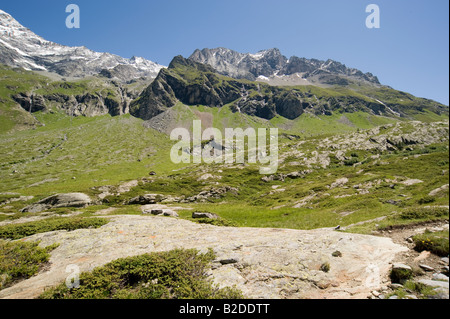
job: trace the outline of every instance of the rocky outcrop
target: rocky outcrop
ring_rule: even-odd
[[[213,213],[207,212],[196,212],[192,213],[192,218],[197,219],[201,218],[214,219],[219,219],[219,216]]]
[[[308,79],[313,78],[320,83],[331,85],[335,84],[342,85],[348,85],[349,83],[347,79],[365,82],[371,84],[376,85],[380,84],[377,77],[370,73],[364,73],[356,69],[347,67],[343,64],[332,60],[323,61],[315,59],[311,59],[301,58],[294,56],[288,59],[276,48],[260,51],[255,54],[245,54],[224,48],[218,48],[214,49],[209,49],[197,50],[188,58],[193,61],[210,65],[221,74],[240,79],[246,79],[254,81],[259,77],[269,77],[274,76],[281,77],[296,74],[301,74],[302,79]]]
[[[433,144],[444,143],[449,141],[449,126],[448,121],[427,123],[414,121],[383,125],[373,129],[354,132],[349,134],[333,136],[314,140],[315,150],[307,153],[300,151],[303,142],[299,142],[297,146],[288,151],[284,152],[280,157],[282,161],[287,158],[292,157],[296,158],[296,161],[310,168],[328,167],[333,162],[343,165],[359,165],[365,158],[343,156],[346,152],[355,150],[370,151],[377,153],[388,151],[410,151],[423,148]],[[381,156],[379,155],[370,155],[371,159],[376,160]],[[404,181],[408,183],[418,181]],[[436,189],[436,193],[440,191]]]
[[[82,207],[90,205],[92,202],[90,197],[85,194],[81,193],[69,193],[65,194],[59,194],[48,197],[41,200],[34,204],[27,206],[20,211],[25,212],[36,213],[41,212],[45,210],[53,208],[68,207]]]
[[[26,111],[32,113],[40,111],[46,110],[47,108],[45,100],[41,95],[37,95],[30,93],[18,93],[20,94],[13,95],[12,98],[15,101]]]
[[[142,92],[138,99],[134,100],[130,105],[130,114],[141,119],[148,120],[162,113],[176,104],[177,100],[174,92],[170,85],[167,82],[166,71],[162,70],[153,83]]]
[[[297,118],[305,112],[313,113],[317,115],[330,115],[334,112],[351,112],[362,111],[374,114],[384,114],[387,110],[384,104],[369,100],[361,96],[337,94],[334,96],[327,94],[320,95],[311,93],[311,91],[294,88],[276,87],[256,82],[237,80],[218,74],[211,66],[195,62],[191,59],[186,59],[178,55],[171,62],[168,69],[163,69],[153,83],[135,100],[130,104],[130,114],[145,120],[149,120],[170,109],[179,101],[187,105],[203,105],[211,107],[221,107],[228,104],[234,112],[238,112],[267,119],[271,119],[278,115],[292,120]]]
[[[96,116],[108,114],[115,116],[128,113],[129,105],[132,99],[138,96],[128,91],[119,84],[114,82],[111,82],[109,91],[103,91],[100,87],[94,90],[90,90],[86,87],[84,93],[78,94],[70,94],[71,90],[77,85],[73,83],[63,82],[52,85],[54,86],[48,89],[49,93],[39,94],[24,92],[13,95],[12,99],[20,105],[25,111],[33,113],[40,111],[48,111],[54,108],[61,110],[72,116]],[[56,91],[67,91],[67,93],[55,92]]]
[[[154,204],[161,201],[164,197],[162,195],[156,194],[146,194],[144,195],[140,195],[129,200],[128,203],[130,205],[143,205]]]
[[[81,229],[70,232],[62,231],[34,235],[25,239],[27,241],[39,241],[42,248],[57,243],[58,247],[52,251],[48,268],[36,275],[9,288],[0,291],[0,298],[36,298],[47,287],[64,282],[68,275],[66,271],[68,265],[76,265],[80,271],[90,271],[115,259],[159,251],[166,251],[176,248],[194,248],[204,251],[211,247],[217,256],[211,267],[210,274],[215,283],[222,287],[235,285],[249,298],[280,299],[288,298],[293,299],[366,298],[373,291],[387,283],[392,261],[396,254],[405,250],[402,246],[395,244],[387,238],[338,232],[327,229],[305,231],[301,230],[220,227],[204,224],[193,223],[186,220],[148,215],[136,216],[127,216],[110,216],[111,222],[97,229]],[[323,264],[328,264],[328,273],[320,270]],[[340,257],[336,257],[335,251],[340,251]]]

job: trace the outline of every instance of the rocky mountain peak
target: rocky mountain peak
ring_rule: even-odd
[[[329,59],[325,61],[314,59],[301,58],[294,56],[288,59],[276,48],[260,51],[256,53],[248,53],[244,54],[225,48],[209,49],[197,50],[188,58],[194,61],[208,64],[217,70],[221,74],[241,79],[258,80],[266,81],[270,84],[283,85],[347,85],[351,82],[362,82],[372,85],[380,85],[378,79],[370,73],[364,73],[356,69],[350,68],[339,62]]]
[[[111,74],[116,73],[114,68],[126,66],[126,75],[121,75],[118,79],[122,81],[127,81],[142,77],[148,77],[152,78],[156,77],[159,71],[163,66],[143,58],[135,57],[128,59],[109,53],[101,53],[90,50],[84,46],[78,47],[71,47],[58,44],[44,39],[22,25],[10,15],[4,11],[0,11],[0,63],[15,67],[21,67],[28,70],[39,71],[45,71],[67,77],[83,77],[91,75],[95,75],[107,71]]]

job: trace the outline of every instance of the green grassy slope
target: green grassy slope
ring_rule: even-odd
[[[56,192],[85,191],[94,186],[114,184],[146,175],[152,170],[168,171],[171,167],[171,163],[164,159],[165,151],[169,146],[167,136],[150,129],[145,129],[142,125],[142,121],[127,115],[117,117],[105,116],[89,118],[71,118],[61,113],[51,114],[36,113],[36,118],[46,125],[33,130],[17,132],[13,135],[2,135],[0,141],[0,178],[2,182],[0,186],[0,192],[10,192],[19,191],[23,194],[44,195]]]
[[[344,153],[357,159],[351,166],[349,161],[334,161],[326,168],[316,167],[302,178],[264,181],[258,171],[258,164],[236,165],[194,165],[185,170],[152,178],[153,182],[140,185],[127,194],[111,198],[111,205],[132,213],[140,212],[138,207],[121,204],[138,194],[155,193],[166,195],[190,197],[210,189],[228,186],[239,189],[237,194],[230,192],[220,198],[210,198],[203,202],[175,203],[191,210],[178,211],[182,218],[191,219],[192,211],[208,211],[217,214],[225,220],[225,224],[250,227],[272,227],[306,229],[325,227],[345,226],[386,216],[390,218],[385,221],[373,222],[354,228],[361,232],[369,232],[379,225],[387,225],[392,222],[398,222],[396,217],[412,209],[422,212],[419,221],[427,220],[435,216],[433,207],[448,206],[449,196],[448,188],[429,196],[430,192],[448,183],[449,171],[448,142],[415,148],[392,151],[363,151],[350,148]],[[306,154],[315,150],[320,138],[306,138],[300,147],[297,141],[282,139],[281,154],[293,150]],[[307,169],[300,161],[303,155],[291,156],[285,158],[276,175],[300,171]],[[330,187],[337,179],[347,178],[346,184],[338,187]],[[448,218],[448,208],[444,209],[445,213],[439,214],[440,218]],[[406,181],[416,179],[421,181],[409,186]],[[212,174],[212,178],[205,180],[200,179],[206,174]],[[400,222],[406,222],[406,219],[400,218]]]
[[[71,117],[56,108],[49,112],[28,113],[16,105],[10,97],[13,92],[27,92],[31,90],[54,93],[95,91],[99,88],[108,89],[101,80],[83,81],[66,86],[65,82],[52,82],[28,72],[2,68],[0,73],[2,85],[0,89],[0,201],[32,194],[35,198],[27,202],[13,202],[8,207],[0,204],[0,212],[13,213],[12,217],[1,215],[0,219],[20,217],[19,209],[29,203],[55,193],[82,192],[95,196],[100,186],[120,184],[127,181],[148,178],[154,182],[140,184],[130,192],[96,206],[85,209],[87,216],[100,208],[115,207],[119,213],[141,213],[138,206],[123,205],[124,201],[134,196],[150,193],[189,197],[214,187],[234,187],[240,190],[237,194],[227,193],[223,198],[209,199],[205,202],[175,203],[188,208],[216,213],[229,222],[241,226],[304,228],[343,226],[384,216],[392,217],[409,209],[423,209],[428,205],[448,205],[448,188],[430,198],[428,194],[433,190],[448,183],[449,173],[448,141],[433,145],[414,145],[394,151],[361,151],[352,146],[344,150],[347,160],[339,162],[334,159],[328,167],[314,167],[312,172],[301,178],[264,182],[258,171],[258,165],[215,165],[173,164],[170,160],[170,150],[174,143],[166,134],[144,127],[144,121],[128,115],[117,116]],[[206,124],[223,130],[228,127],[280,127],[280,133],[295,135],[294,139],[285,135],[280,135],[280,156],[284,160],[277,173],[287,174],[309,168],[300,160],[313,155],[324,138],[338,136],[344,141],[349,134],[383,125],[381,133],[394,131],[393,127],[385,124],[402,122],[400,133],[405,134],[415,129],[403,118],[389,117],[360,112],[337,111],[330,115],[303,114],[295,120],[278,117],[267,120],[233,111],[232,104],[213,108],[202,105],[186,105],[179,102],[173,108],[172,125],[190,128],[194,119],[200,119]],[[413,118],[428,122],[449,119],[446,114],[434,113],[428,109],[415,110]],[[300,88],[312,94],[345,95],[348,89],[334,89]],[[332,183],[343,177],[349,179],[345,187],[329,188]],[[423,182],[408,186],[401,183],[408,179],[419,179]],[[360,193],[357,188],[368,184],[372,185],[368,193]],[[198,180],[207,173],[217,176],[210,180]],[[180,217],[190,219],[190,211],[182,211]],[[388,98],[392,101],[399,97],[393,92]],[[151,170],[157,172],[157,176],[148,177]],[[370,96],[370,92],[356,93]]]

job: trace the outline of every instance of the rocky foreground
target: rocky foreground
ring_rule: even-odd
[[[50,265],[37,275],[0,292],[0,298],[25,299],[38,297],[46,287],[52,286],[64,281],[71,274],[69,265],[77,265],[81,271],[88,271],[118,258],[177,248],[195,248],[205,252],[209,247],[213,249],[217,257],[212,266],[210,273],[215,283],[221,286],[236,286],[249,298],[283,299],[288,298],[312,298],[316,299],[337,298],[366,298],[375,290],[387,285],[389,281],[388,275],[396,255],[408,249],[403,246],[395,243],[389,238],[339,232],[332,229],[302,230],[220,227],[192,222],[176,218],[146,215],[128,215],[126,216],[110,216],[111,222],[97,229],[82,229],[70,232],[60,231],[33,235],[25,240],[30,241],[40,241],[40,245],[44,247],[56,243],[61,245],[51,253]]]

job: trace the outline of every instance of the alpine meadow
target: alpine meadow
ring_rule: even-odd
[[[0,299],[259,299],[263,307],[237,305],[235,309],[270,314],[270,299],[449,299],[449,106],[384,84],[375,67],[372,74],[331,59],[286,56],[277,47],[247,54],[223,47],[194,49],[190,55],[172,55],[167,67],[142,57],[125,58],[111,53],[94,51],[83,46],[68,46],[49,41],[29,30],[8,13],[0,9]],[[361,27],[373,33],[391,26],[381,2],[362,14]],[[70,6],[67,29],[74,32],[92,27],[82,0],[78,9]],[[217,309],[188,301],[170,311],[215,315]]]

